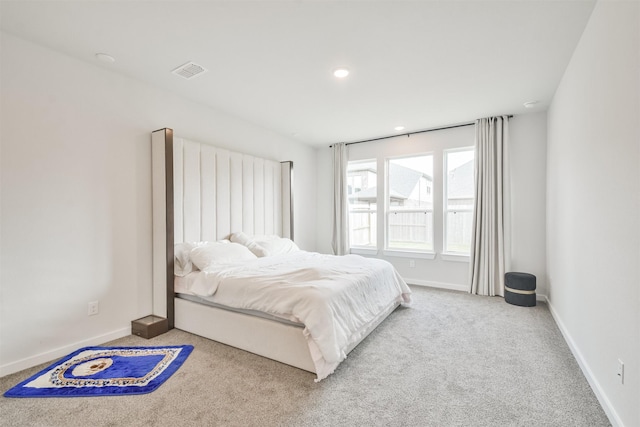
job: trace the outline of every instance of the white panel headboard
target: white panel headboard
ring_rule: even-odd
[[[278,162],[246,155],[183,139],[174,139],[172,129],[162,129],[152,133],[153,233],[153,314],[169,318],[169,327],[173,327],[173,249],[175,244],[183,242],[212,241],[228,238],[232,232],[242,231],[250,235],[273,234],[293,238],[292,191],[292,162]]]
[[[283,234],[281,163],[275,161],[263,159],[186,140],[175,138],[173,151],[174,159],[174,243],[204,241],[213,241],[228,238],[232,232],[243,231],[249,235],[260,234]]]

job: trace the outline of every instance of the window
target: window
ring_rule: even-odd
[[[410,142],[406,137],[392,139],[374,144],[365,144],[351,147],[350,154],[351,158],[347,168],[350,232],[350,243],[353,253],[371,256],[379,256],[392,259],[409,258],[408,266],[415,265],[415,260],[425,260],[425,266],[432,262],[456,269],[461,267],[448,262],[468,262],[471,247],[474,201],[474,129],[469,126],[441,133],[412,134]]]
[[[470,254],[474,200],[474,151],[471,147],[466,149],[450,150],[444,152],[445,172],[444,231],[444,253]]]
[[[349,210],[350,246],[357,247],[377,248],[377,170],[376,159],[348,163],[347,175]]]
[[[387,186],[388,190],[387,233],[387,248],[394,250],[421,251],[434,251],[433,230],[433,155],[420,155],[409,157],[392,159],[388,160]]]

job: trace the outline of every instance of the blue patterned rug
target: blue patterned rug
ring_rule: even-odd
[[[17,385],[4,393],[4,397],[75,397],[141,394],[152,392],[177,371],[193,350],[193,345],[182,346],[142,347],[86,347],[76,351]]]

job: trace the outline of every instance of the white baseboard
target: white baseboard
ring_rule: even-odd
[[[572,338],[550,301],[546,300],[553,318],[561,332],[570,349],[598,400],[610,421],[613,427],[624,427],[624,425],[613,406],[590,369],[584,357]]]
[[[468,292],[470,288],[466,285],[454,284],[439,282],[426,281],[418,279],[405,278],[405,281],[409,284],[413,285],[430,287],[451,290],[463,292]],[[536,294],[536,300],[542,302],[548,303],[548,299],[546,295],[542,294]]]
[[[0,377],[4,376],[48,362],[58,359],[80,348],[87,346],[93,346],[100,345],[106,342],[121,338],[131,334],[131,328],[127,327],[102,335],[78,342],[43,353],[3,365],[0,365]]]
[[[407,284],[430,287],[451,290],[464,292],[468,292],[468,286],[464,285],[438,282],[419,280],[421,279],[404,278]]]

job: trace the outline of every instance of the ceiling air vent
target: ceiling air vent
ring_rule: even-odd
[[[180,76],[186,79],[190,79],[195,77],[207,71],[205,68],[199,65],[192,62],[189,62],[173,70],[172,73]]]

